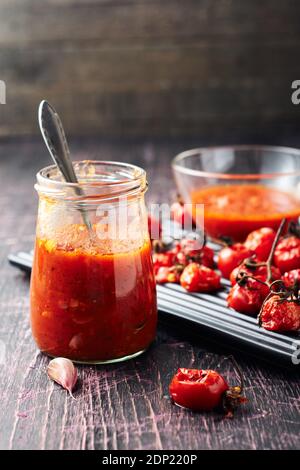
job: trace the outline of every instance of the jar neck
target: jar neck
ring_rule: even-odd
[[[40,195],[53,199],[81,205],[91,205],[103,203],[109,204],[118,203],[120,200],[125,201],[131,201],[143,195],[147,189],[146,173],[142,168],[125,163],[105,161],[94,161],[87,160],[74,162],[74,169],[79,183],[68,183],[64,181],[62,176],[56,165],[49,166],[41,170],[37,175],[37,183],[34,187]]]

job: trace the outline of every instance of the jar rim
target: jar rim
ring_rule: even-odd
[[[44,194],[57,198],[72,200],[73,201],[91,199],[113,199],[121,196],[125,196],[143,192],[147,189],[146,171],[138,166],[128,163],[104,160],[79,160],[73,162],[74,169],[79,181],[78,183],[74,183],[66,182],[55,164],[42,168],[37,174],[37,183],[35,187],[38,192]],[[76,189],[80,189],[81,195],[76,194]]]

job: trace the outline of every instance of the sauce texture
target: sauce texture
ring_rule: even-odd
[[[97,242],[96,248],[89,246],[87,231],[79,225],[74,225],[57,235],[54,240],[41,239],[37,238],[31,284],[31,320],[33,335],[37,344],[42,351],[52,356],[61,356],[80,361],[103,361],[116,359],[131,355],[143,350],[151,343],[155,336],[157,317],[155,282],[153,272],[150,241],[139,248],[133,247],[130,241],[121,242],[105,240]]]
[[[260,185],[248,184],[243,185],[239,184],[235,185],[227,185],[213,186],[193,191],[191,194],[191,200],[193,204],[204,204],[204,209],[205,229],[208,235],[215,238],[219,238],[223,236],[231,237],[235,241],[244,241],[250,231],[263,227],[270,227],[276,230],[279,226],[281,220],[284,216],[289,220],[296,220],[300,214],[300,202],[291,194],[272,188]]]

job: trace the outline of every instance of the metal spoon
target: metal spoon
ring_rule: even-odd
[[[39,106],[38,113],[38,119],[40,130],[48,150],[53,160],[61,172],[64,178],[67,182],[79,184],[70,158],[70,153],[65,134],[62,123],[55,109],[45,100],[42,100]],[[80,208],[84,222],[91,235],[93,232],[92,225],[85,210]],[[75,193],[80,196],[84,196],[84,191],[79,186],[75,186],[74,189]]]

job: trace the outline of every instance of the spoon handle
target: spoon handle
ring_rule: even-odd
[[[53,160],[58,167],[66,181],[72,183],[79,183],[75,173],[70,156],[70,153],[65,134],[61,120],[58,114],[52,106],[44,99],[39,105],[38,118],[40,128],[44,141]],[[85,210],[81,208],[82,217],[85,224],[90,232],[92,231],[92,225]],[[82,196],[85,194],[81,187],[75,186],[74,190],[77,195]]]

